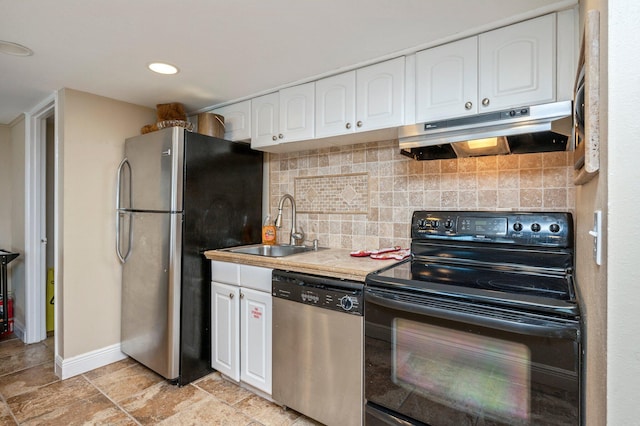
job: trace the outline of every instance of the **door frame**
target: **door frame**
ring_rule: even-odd
[[[46,339],[46,213],[46,120],[53,115],[54,119],[54,230],[54,282],[58,283],[58,250],[59,246],[58,223],[59,217],[58,213],[59,163],[58,157],[59,137],[59,123],[57,110],[58,96],[54,93],[45,99],[25,115],[25,262],[25,320],[23,341],[28,344],[38,342]],[[54,310],[54,330],[57,323],[57,307],[60,303],[56,303]],[[58,293],[57,284],[54,288],[54,293]],[[54,300],[58,301],[57,294],[54,294]],[[54,352],[57,354],[57,344]]]

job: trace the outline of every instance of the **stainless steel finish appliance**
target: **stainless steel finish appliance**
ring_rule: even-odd
[[[329,426],[342,426],[361,425],[363,421],[363,283],[274,270],[273,275],[273,399],[278,402]]]
[[[116,251],[122,265],[122,306],[121,343],[123,352],[165,377],[183,385],[210,372],[210,269],[202,253],[206,250],[260,242],[262,190],[262,154],[252,150],[246,145],[189,132],[178,126],[127,139],[125,143],[125,156],[118,169],[116,228],[117,232]]]
[[[574,287],[573,225],[571,215],[562,213],[415,211],[412,220],[412,259],[367,277],[365,295],[365,388],[367,425],[413,424],[446,425],[577,425],[581,423],[582,341],[580,309]]]
[[[418,160],[424,160],[489,155],[516,154],[549,151],[561,151],[570,149],[569,139],[573,132],[572,119],[572,104],[570,100],[541,105],[525,106],[471,116],[416,124],[400,128],[398,134],[401,153]],[[494,144],[485,142],[467,143],[488,138],[497,138]]]

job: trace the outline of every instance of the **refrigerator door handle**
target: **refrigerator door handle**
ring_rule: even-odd
[[[118,167],[117,174],[116,203],[116,253],[121,263],[125,263],[131,254],[132,232],[132,224],[129,220],[127,253],[123,255],[121,251],[120,237],[121,223],[121,217],[125,214],[122,210],[121,200],[122,178],[123,170],[125,166],[129,169],[129,177],[130,175],[128,193],[128,206],[132,206],[131,181],[131,167],[127,158],[124,158]]]

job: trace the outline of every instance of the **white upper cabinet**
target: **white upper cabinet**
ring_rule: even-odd
[[[478,90],[477,69],[478,65],[477,44],[477,36],[465,39],[416,53],[416,122],[432,121],[442,118],[478,114],[477,96]]]
[[[247,100],[218,108],[210,112],[221,115],[224,117],[225,134],[224,138],[233,141],[242,141],[251,139],[251,100]]]
[[[280,107],[279,118],[279,131],[278,136],[280,144],[299,140],[310,139],[314,137],[315,104],[314,100],[315,96],[315,83],[309,83],[280,90],[279,95],[279,103]]]
[[[355,117],[356,113],[355,98],[355,83],[356,75],[355,71],[348,72],[316,81],[315,86],[315,98],[316,104],[315,113],[316,137],[326,137],[355,132]]]
[[[314,139],[315,82],[305,84],[280,90],[280,91],[252,99],[252,129],[251,146],[255,149],[262,149],[271,147],[281,144],[301,140]]]
[[[252,117],[251,136],[251,147],[257,149],[267,146],[278,144],[279,124],[279,114],[280,110],[279,103],[279,93],[277,92],[255,98],[251,100],[251,113]]]
[[[484,33],[479,35],[416,53],[416,121],[421,122],[488,112],[507,108],[555,101],[556,51],[556,15],[552,14]]]
[[[403,124],[404,116],[405,58],[401,57],[316,81],[316,112],[315,116],[316,126],[315,137],[327,137],[347,134],[357,132],[393,127]]]
[[[552,14],[481,34],[478,39],[479,59],[479,99],[481,103],[479,112],[492,111],[511,107],[537,104],[555,101],[556,53],[556,15]]]
[[[405,60],[403,56],[395,59],[365,67],[356,70],[356,126],[358,132],[402,125],[404,120],[404,94]]]

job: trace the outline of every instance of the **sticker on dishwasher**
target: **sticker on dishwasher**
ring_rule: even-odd
[[[261,319],[263,312],[259,307],[255,307],[251,310],[251,314],[252,318],[257,319]]]

